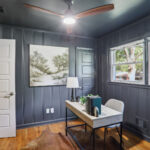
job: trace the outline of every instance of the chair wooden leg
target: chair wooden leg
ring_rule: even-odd
[[[107,132],[107,128],[105,128],[104,133],[104,150],[106,149],[106,140]]]

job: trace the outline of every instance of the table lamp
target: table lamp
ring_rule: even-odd
[[[74,96],[73,89],[75,88],[79,88],[79,84],[78,79],[77,77],[68,77],[67,80],[67,86],[65,87],[70,88],[72,88],[71,101],[74,101]]]

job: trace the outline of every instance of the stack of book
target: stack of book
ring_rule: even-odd
[[[86,112],[91,115],[94,116],[95,116],[95,109],[99,112],[97,112],[100,116],[101,112],[101,108],[102,98],[98,96],[89,96],[87,97],[86,108]]]

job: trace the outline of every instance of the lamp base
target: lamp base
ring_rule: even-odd
[[[72,87],[72,89],[71,100],[71,102],[75,102],[74,96],[74,92]]]
[[[75,102],[76,100],[75,101],[74,97],[71,97],[71,102]]]
[[[71,99],[71,102],[75,102],[75,99]]]

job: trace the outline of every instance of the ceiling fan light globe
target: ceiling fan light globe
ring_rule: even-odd
[[[77,23],[76,22],[75,18],[71,17],[65,17],[63,20],[64,23],[69,25],[73,24]]]

